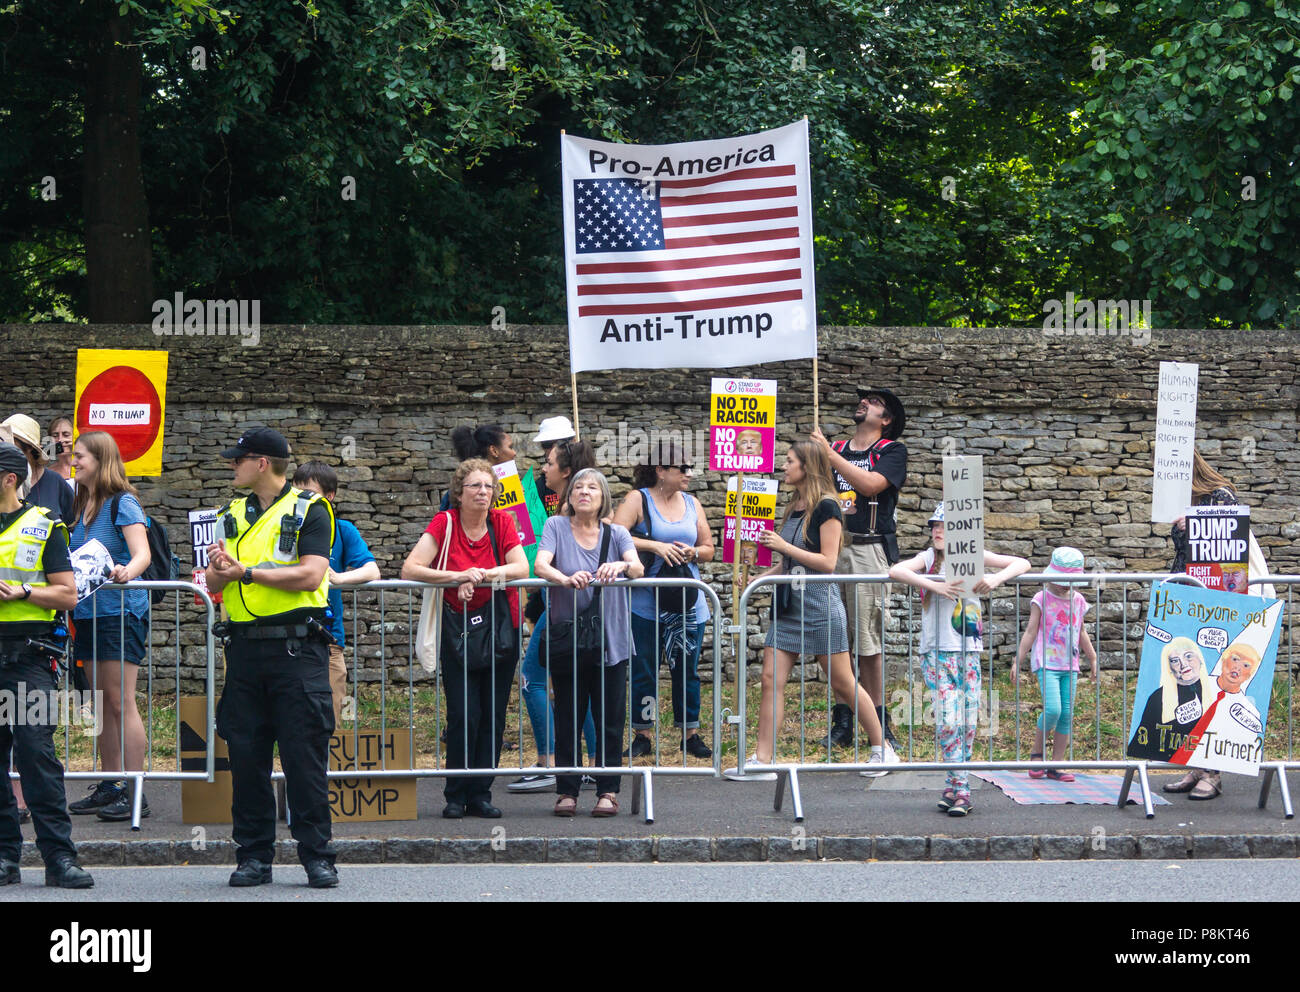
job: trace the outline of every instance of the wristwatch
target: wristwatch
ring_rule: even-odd
[[[254,569],[251,567],[246,567],[245,571],[239,580],[241,585],[249,585],[253,584],[253,577]]]
[[[27,583],[23,583],[21,586],[23,593],[23,599],[25,600],[31,597],[33,590],[32,586]]]

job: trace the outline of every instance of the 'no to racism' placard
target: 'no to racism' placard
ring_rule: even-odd
[[[737,507],[736,476],[729,480],[724,513],[723,536],[723,563],[732,563],[736,561],[736,516],[741,515],[741,541],[756,542],[763,530],[773,530],[775,526],[775,509],[779,486],[776,480],[756,478],[744,478],[744,498],[741,507]],[[759,544],[756,548],[755,564],[759,567],[769,567],[772,563],[772,550]]]
[[[727,472],[736,471],[769,473],[773,471],[775,446],[776,381],[727,378],[712,378],[710,412],[710,470]]]
[[[572,372],[620,368],[716,368],[815,357],[816,332],[807,120],[784,127],[729,139],[665,145],[625,145],[565,135],[561,138],[566,281]]]
[[[514,517],[521,546],[526,547],[532,545],[536,539],[525,501],[520,477],[515,461],[508,461],[494,466],[494,471],[502,485],[502,492],[494,504],[494,508],[506,511]]]

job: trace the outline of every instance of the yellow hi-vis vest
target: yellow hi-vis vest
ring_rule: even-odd
[[[0,534],[0,581],[19,586],[25,583],[35,588],[46,587],[48,583],[43,567],[43,557],[45,545],[56,529],[62,530],[66,542],[68,529],[62,522],[49,517],[43,508],[29,504],[27,509]],[[57,613],[54,609],[35,605],[28,600],[0,601],[0,631],[7,624],[14,623],[53,622]]]
[[[300,528],[312,503],[321,499],[329,514],[332,535],[334,517],[331,505],[316,493],[291,488],[250,525],[245,516],[247,497],[235,499],[219,513],[216,532],[219,537],[228,534],[227,516],[234,521],[235,538],[226,538],[226,547],[229,553],[244,566],[266,570],[299,564],[297,528],[291,522],[295,516]],[[224,588],[223,600],[230,620],[237,623],[276,618],[283,614],[306,608],[326,609],[328,605],[328,568],[318,587],[307,591],[287,591],[256,584],[229,583]],[[286,552],[281,547],[281,529],[293,530],[292,548]]]

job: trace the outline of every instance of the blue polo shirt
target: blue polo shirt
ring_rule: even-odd
[[[347,520],[336,519],[336,531],[330,558],[330,567],[337,573],[350,571],[375,560],[366,543],[355,526]],[[343,617],[343,594],[341,588],[331,585],[328,600],[332,616],[330,629],[337,645],[343,647],[345,643],[345,627]]]

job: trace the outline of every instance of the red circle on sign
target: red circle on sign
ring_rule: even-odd
[[[153,383],[138,369],[125,366],[117,366],[106,370],[92,379],[83,392],[76,413],[78,434],[101,429],[114,437],[124,462],[130,462],[146,454],[157,439],[161,424],[161,402]],[[147,423],[136,418],[140,407],[148,408]],[[97,415],[92,423],[92,408]]]

